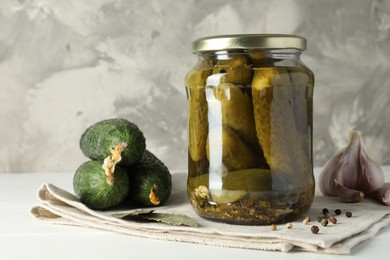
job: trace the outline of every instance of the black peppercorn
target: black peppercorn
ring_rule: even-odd
[[[346,217],[350,218],[351,216],[352,218],[352,213],[350,212],[345,212]]]
[[[322,212],[324,215],[330,212],[329,211],[327,208],[324,208],[323,207]]]
[[[339,215],[343,212],[339,209],[336,209],[335,212],[336,215]]]
[[[311,231],[313,234],[317,234],[319,231],[319,230],[318,226],[314,225],[311,227]]]

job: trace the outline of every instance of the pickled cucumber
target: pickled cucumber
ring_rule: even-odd
[[[296,170],[293,159],[294,157],[294,147],[298,141],[295,134],[296,130],[292,105],[292,100],[291,85],[289,75],[286,69],[267,68],[263,68],[256,71],[252,83],[252,94],[257,135],[265,157],[268,164],[272,170],[279,172],[291,173]]]
[[[313,84],[314,84],[312,75],[307,72],[307,70],[303,70],[298,68],[290,68],[288,70],[292,86],[293,96],[294,100],[293,105],[296,127],[298,134],[299,143],[302,143],[302,148],[306,156],[306,160],[310,160],[311,148],[310,144],[311,142],[311,131],[312,131],[309,127],[312,123],[312,107],[307,105],[312,103],[312,93],[311,93]]]
[[[253,112],[252,100],[249,94],[241,88],[229,83],[223,83],[216,87],[213,88],[213,94],[216,100],[220,101],[221,111],[221,115],[214,115],[209,113],[209,116],[218,117],[222,117],[222,125],[227,126],[234,130],[244,142],[259,154],[259,158],[264,164],[265,160],[262,156],[262,151],[257,138]]]
[[[207,157],[210,163],[210,168],[215,169],[223,169],[225,168],[230,171],[252,168],[256,168],[260,166],[259,156],[254,152],[251,149],[247,144],[243,142],[235,131],[228,127],[224,126],[222,127],[218,127],[210,130],[209,134],[207,139],[206,148]]]
[[[312,126],[312,104],[314,80],[314,75],[306,68],[289,68],[288,70],[292,86],[294,100],[293,105],[296,127],[297,136],[296,137],[298,141],[295,150],[297,160],[296,161],[297,167],[303,171],[304,171],[306,179],[306,183],[314,186],[314,181],[311,164],[312,160],[312,129],[308,126]],[[308,197],[309,201],[311,199],[309,195]]]
[[[74,175],[73,182],[73,186],[75,193],[86,206],[93,209],[107,209],[118,205],[127,197],[129,190],[129,180],[127,174],[121,167],[117,166],[115,168],[115,174],[113,179],[107,177],[100,161],[88,161],[79,166]]]
[[[247,85],[251,83],[252,75],[252,70],[247,59],[244,55],[232,55],[227,58],[218,60],[212,72],[212,74],[224,73],[220,80],[220,83],[230,83],[238,85]]]
[[[272,180],[271,171],[266,169],[243,169],[245,170],[233,171],[229,172],[224,176],[222,178],[222,189],[227,190],[243,190],[247,192],[255,192],[268,191],[272,190]],[[209,186],[209,174],[205,174],[198,176],[189,178],[188,183],[191,188],[194,189],[199,186]]]
[[[303,122],[296,122],[295,118],[294,109],[302,105],[296,104],[298,101],[294,96],[295,94],[291,85],[290,77],[287,70],[282,68],[266,68],[256,71],[252,85],[256,131],[266,159],[275,176],[275,186],[283,186],[293,188],[308,185],[313,183],[311,176],[310,162],[305,151],[308,148],[302,146],[302,136],[297,130],[297,123],[307,125]],[[305,103],[304,99],[299,101]],[[289,185],[281,184],[284,182]]]
[[[238,201],[244,198],[247,193],[246,191],[242,190],[214,190],[212,191],[211,192],[211,197],[214,202],[219,203],[225,203],[223,204],[232,203]]]
[[[80,147],[85,156],[86,156],[92,160],[98,160],[103,161],[106,157],[111,155],[113,150],[117,149],[121,151],[117,156],[121,157],[118,164],[129,166],[136,164],[141,158],[146,146],[145,138],[142,131],[133,123],[125,119],[119,118],[115,118],[111,119],[107,119],[96,123],[87,128],[80,138]]]
[[[211,75],[211,69],[205,69],[199,70],[193,69],[195,70],[190,71],[186,78],[186,83],[188,98],[188,118],[189,126],[188,124],[189,138],[189,153],[193,161],[198,161],[204,159],[206,154],[206,143],[208,128],[208,123],[207,114],[208,112],[206,99],[205,92],[206,81],[208,76]]]

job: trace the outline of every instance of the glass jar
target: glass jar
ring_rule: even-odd
[[[187,191],[189,199],[197,214],[207,219],[236,224],[259,225],[283,223],[297,219],[310,208],[314,195],[314,182],[312,158],[312,107],[314,80],[314,75],[300,60],[301,53],[306,47],[306,39],[293,35],[250,35],[230,35],[201,38],[193,42],[193,51],[199,58],[197,63],[186,77],[186,84],[188,111],[188,176]]]

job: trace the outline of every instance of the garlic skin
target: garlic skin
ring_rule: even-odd
[[[381,168],[380,164],[369,158],[361,144],[361,133],[358,131],[352,131],[349,144],[326,163],[319,177],[319,186],[322,193],[327,196],[337,196],[344,202],[358,202],[363,200],[365,196],[383,187],[384,183],[384,174]]]

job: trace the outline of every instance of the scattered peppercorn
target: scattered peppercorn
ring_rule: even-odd
[[[351,216],[352,218],[352,213],[350,212],[345,212],[346,217],[350,218]]]
[[[336,224],[337,223],[337,219],[336,218],[332,216],[332,217],[329,218],[329,220],[332,224]]]
[[[318,226],[314,225],[311,227],[311,231],[313,234],[317,234],[319,231],[319,230]]]
[[[322,227],[323,226],[327,226],[328,224],[328,220],[327,219],[323,219],[321,222]]]
[[[339,209],[336,209],[335,212],[336,215],[339,215],[343,212]]]
[[[271,225],[271,230],[273,231],[277,230],[277,226],[274,224]]]
[[[330,212],[329,211],[327,208],[324,208],[323,207],[322,212],[324,215]]]
[[[292,227],[292,222],[291,224],[290,222],[286,224],[286,227],[289,229],[293,228]]]
[[[303,220],[303,224],[307,225],[310,221],[310,219],[311,218],[307,217]]]

